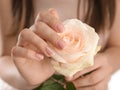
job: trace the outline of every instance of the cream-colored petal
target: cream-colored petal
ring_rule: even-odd
[[[62,36],[63,39],[65,35],[66,36],[65,38],[71,41],[66,41],[68,42],[68,46],[64,50],[60,50],[54,47],[55,46],[51,46],[56,52],[56,53],[53,57],[52,55],[53,60],[51,62],[53,66],[56,71],[57,72],[61,74],[66,76],[71,77],[77,72],[82,70],[93,65],[94,63],[94,55],[97,53],[96,50],[99,38],[98,34],[95,32],[94,28],[91,27],[86,24],[81,22],[80,20],[74,19],[69,19],[71,20],[67,20],[64,22],[63,23],[66,29],[65,32],[61,33],[61,34],[59,33],[58,35]],[[77,35],[77,37],[76,37],[73,35]],[[71,35],[68,34],[72,34],[72,38]],[[73,39],[75,38],[76,40]],[[69,38],[70,36],[70,40]]]

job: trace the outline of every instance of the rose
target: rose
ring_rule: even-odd
[[[51,48],[53,48],[56,52],[56,53],[53,57],[52,55],[53,60],[51,62],[55,70],[59,73],[65,76],[72,77],[75,73],[88,67],[93,65],[94,61],[94,56],[96,53],[97,44],[99,39],[98,35],[97,34],[94,29],[86,24],[81,22],[80,20],[74,19],[69,19],[71,20],[67,20],[63,22],[63,23],[65,27],[65,31],[62,33],[58,33],[58,36],[59,34],[61,38],[65,41],[67,45],[66,46],[63,50],[60,50],[51,45],[50,44]]]

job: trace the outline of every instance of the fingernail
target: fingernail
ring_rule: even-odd
[[[63,25],[61,24],[60,23],[57,27],[57,29],[61,32],[63,32],[65,29]]]
[[[52,56],[56,54],[55,53],[51,48],[47,47],[46,50],[48,56]]]
[[[69,77],[66,78],[67,81],[71,81],[73,79]]]
[[[36,59],[39,61],[43,60],[44,56],[40,54],[36,53]]]
[[[58,20],[59,18],[59,17],[57,13],[53,8],[52,10],[51,8],[50,13],[56,17]]]
[[[55,11],[55,9],[51,8],[49,8],[48,11],[51,12]]]
[[[54,10],[54,8],[49,8],[48,11],[50,11]]]
[[[61,40],[59,40],[58,45],[62,50],[64,48],[66,44],[65,41]]]

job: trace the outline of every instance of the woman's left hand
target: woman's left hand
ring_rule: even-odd
[[[77,89],[78,90],[107,90],[108,86],[108,83],[110,79],[112,71],[113,70],[111,65],[109,63],[107,59],[103,53],[99,53],[101,54],[97,54],[95,57],[95,60],[94,65],[86,69],[75,74],[71,80],[69,81],[73,80],[72,81]],[[68,77],[67,80],[69,80]]]

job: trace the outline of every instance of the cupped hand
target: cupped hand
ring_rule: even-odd
[[[29,29],[25,29],[20,32],[18,39],[17,44],[12,50],[12,57],[14,61],[16,66],[21,74],[31,85],[35,85],[40,84],[50,77],[50,76],[54,74],[55,71],[54,70],[50,62],[51,61],[49,57],[50,57],[55,54],[54,51],[55,50],[52,50],[46,42],[47,41],[54,45],[56,47],[60,49],[63,49],[65,45],[65,42],[61,39],[57,33],[58,31],[59,33],[64,31],[64,27],[61,22],[57,13],[56,10],[52,9],[51,9],[47,11],[44,11],[38,14],[36,18],[35,22]]]
[[[72,81],[77,89],[78,90],[107,90],[108,88],[108,83],[111,77],[111,74],[113,70],[111,65],[109,63],[106,57],[103,53],[100,53],[95,56],[95,60],[94,65],[84,70],[77,73],[72,77],[74,78],[67,78],[68,81]]]

